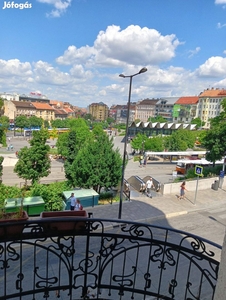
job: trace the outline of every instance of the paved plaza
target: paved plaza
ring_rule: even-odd
[[[192,212],[209,209],[220,209],[226,206],[226,190],[222,189],[214,190],[207,186],[206,190],[197,190],[196,201],[195,198],[195,191],[190,191],[186,192],[186,200],[179,200],[175,194],[169,194],[163,196],[159,194],[158,197],[149,198],[137,192],[131,192],[131,201],[124,201],[122,208],[122,219],[125,220],[147,222],[161,218],[167,218]],[[127,180],[130,176],[137,175],[143,178],[149,174],[164,184],[168,182],[172,179],[172,173],[175,169],[175,163],[170,163],[156,162],[148,161],[147,166],[140,169],[138,162],[134,162],[131,157],[126,167],[125,176]],[[117,203],[112,205],[107,205],[87,208],[88,212],[93,212],[93,216],[96,218],[118,219],[119,204]],[[62,162],[53,160],[52,162],[51,173],[47,178],[43,178],[41,182],[48,182],[61,180],[65,179]],[[17,177],[13,172],[13,165],[3,167],[3,184],[13,185],[17,184],[19,186],[23,184],[23,180]],[[26,139],[22,137],[13,137],[11,140],[14,145],[14,150],[17,151],[25,145],[29,145]],[[6,149],[0,148],[0,154],[7,158],[10,165],[16,159],[15,152],[8,153]],[[124,144],[123,143],[123,137],[116,137],[114,141],[116,147],[118,147],[122,153]],[[51,145],[56,143],[51,140],[47,141]]]

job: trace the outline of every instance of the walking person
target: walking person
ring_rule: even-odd
[[[153,180],[151,176],[146,183],[147,195],[148,197],[152,198],[151,189],[154,185],[153,184]]]
[[[71,211],[75,210],[76,196],[75,198],[74,193],[71,193],[71,196],[67,199],[70,200],[70,209]]]
[[[185,181],[183,181],[180,187],[180,194],[179,199],[182,200],[180,199],[185,199],[185,189],[187,191],[186,187],[184,186],[186,185]]]
[[[143,167],[146,167],[147,163],[147,156],[145,156],[144,159]]]
[[[139,158],[139,165],[140,163],[139,167],[142,167],[143,163],[143,155],[140,155]]]

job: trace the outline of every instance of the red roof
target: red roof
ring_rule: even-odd
[[[37,102],[32,102],[33,106],[34,105],[36,109],[41,110],[49,110],[53,111],[55,109],[53,108],[49,105],[50,104]]]
[[[215,97],[226,96],[226,91],[225,89],[219,90],[220,89],[215,89],[211,88],[213,89],[208,89],[201,93],[199,97]]]
[[[184,97],[180,97],[175,103],[175,104],[188,105],[197,104],[199,100],[199,97],[197,96],[186,96]]]

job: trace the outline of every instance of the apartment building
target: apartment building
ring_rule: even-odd
[[[109,114],[109,109],[107,105],[102,102],[98,102],[100,103],[93,103],[88,106],[88,111],[92,116],[95,120],[99,121],[103,121],[107,119]]]
[[[0,98],[4,99],[2,100],[15,101],[19,101],[19,94],[15,93],[0,93]]]
[[[173,109],[173,122],[178,123],[190,123],[192,119],[197,117],[197,108],[199,100],[199,97],[197,96],[188,96],[186,97],[180,97],[175,103]]]
[[[136,106],[135,115],[135,119],[139,119],[142,122],[147,122],[149,117],[155,117],[156,107],[156,103],[160,100],[158,99],[150,99],[146,98],[148,99],[141,100],[137,102]]]
[[[160,98],[156,104],[155,115],[155,117],[160,116],[161,116],[167,120],[167,122],[173,122],[173,109],[175,102],[180,98],[178,97],[163,97],[165,98]]]
[[[55,109],[48,104],[46,103],[33,102],[32,105],[35,107],[36,111],[36,116],[43,119],[44,120],[50,121],[55,119]]]
[[[34,116],[36,115],[36,109],[34,105],[30,102],[11,101],[5,100],[4,103],[4,109],[5,107],[4,115],[8,117],[10,121],[10,122],[14,122],[15,117],[23,115],[27,117]]]
[[[225,89],[221,89],[215,88],[217,89],[211,88],[213,89],[207,89],[200,93],[199,97],[199,101],[197,113],[197,116],[205,123],[203,127],[207,129],[210,128],[210,120],[215,117],[219,115],[222,110],[221,106],[221,102],[225,97],[226,99],[226,91]]]

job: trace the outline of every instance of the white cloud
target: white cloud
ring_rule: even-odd
[[[226,26],[226,22],[225,24],[217,23],[217,28],[220,29]]]
[[[6,61],[0,59],[0,68],[1,72],[0,73],[0,77],[19,76],[24,77],[32,75],[31,66],[29,62],[21,63],[18,59],[14,59]]]
[[[85,62],[87,66],[98,64],[98,66],[108,66],[122,67],[128,64],[135,65],[145,65],[149,64],[156,65],[168,61],[174,57],[176,48],[181,44],[174,34],[164,36],[154,29],[150,29],[146,27],[142,28],[138,26],[131,25],[122,31],[119,26],[112,25],[107,27],[106,31],[100,31],[94,43],[93,47],[86,46],[78,49],[74,46],[70,46],[64,53],[63,55],[57,58],[57,62],[61,64],[70,64],[75,63],[79,60]]]
[[[70,84],[70,76],[68,73],[62,72],[57,69],[54,68],[49,64],[45,62],[39,61],[36,63],[34,63],[34,74],[36,82],[44,84],[59,85],[66,85]]]
[[[107,27],[106,31],[101,31],[98,35],[93,47],[97,50],[96,62],[99,63],[106,62],[118,65],[122,63],[137,65],[158,64],[172,59],[175,55],[175,49],[180,43],[174,34],[163,36],[157,30],[144,27],[136,26],[132,25],[121,31],[119,26],[112,25]]]
[[[65,13],[68,8],[71,4],[71,1],[73,0],[41,0],[37,0],[38,2],[50,5],[54,7],[54,8],[51,12],[46,14],[49,17],[59,17],[64,13]]]
[[[219,77],[226,76],[226,58],[220,57],[221,56],[216,56],[208,59],[205,63],[201,65],[197,71],[198,75],[200,76],[215,77]]]
[[[61,56],[56,59],[57,63],[65,65],[70,65],[76,63],[81,63],[85,64],[92,56],[96,54],[96,52],[94,48],[93,47],[85,46],[78,49],[77,50],[76,46],[71,45],[73,46],[69,46],[67,50],[64,52],[63,56]]]
[[[226,4],[226,0],[215,0],[215,4]]]
[[[200,47],[197,47],[193,50],[189,50],[189,56],[188,57],[190,58],[197,54],[201,49]]]

